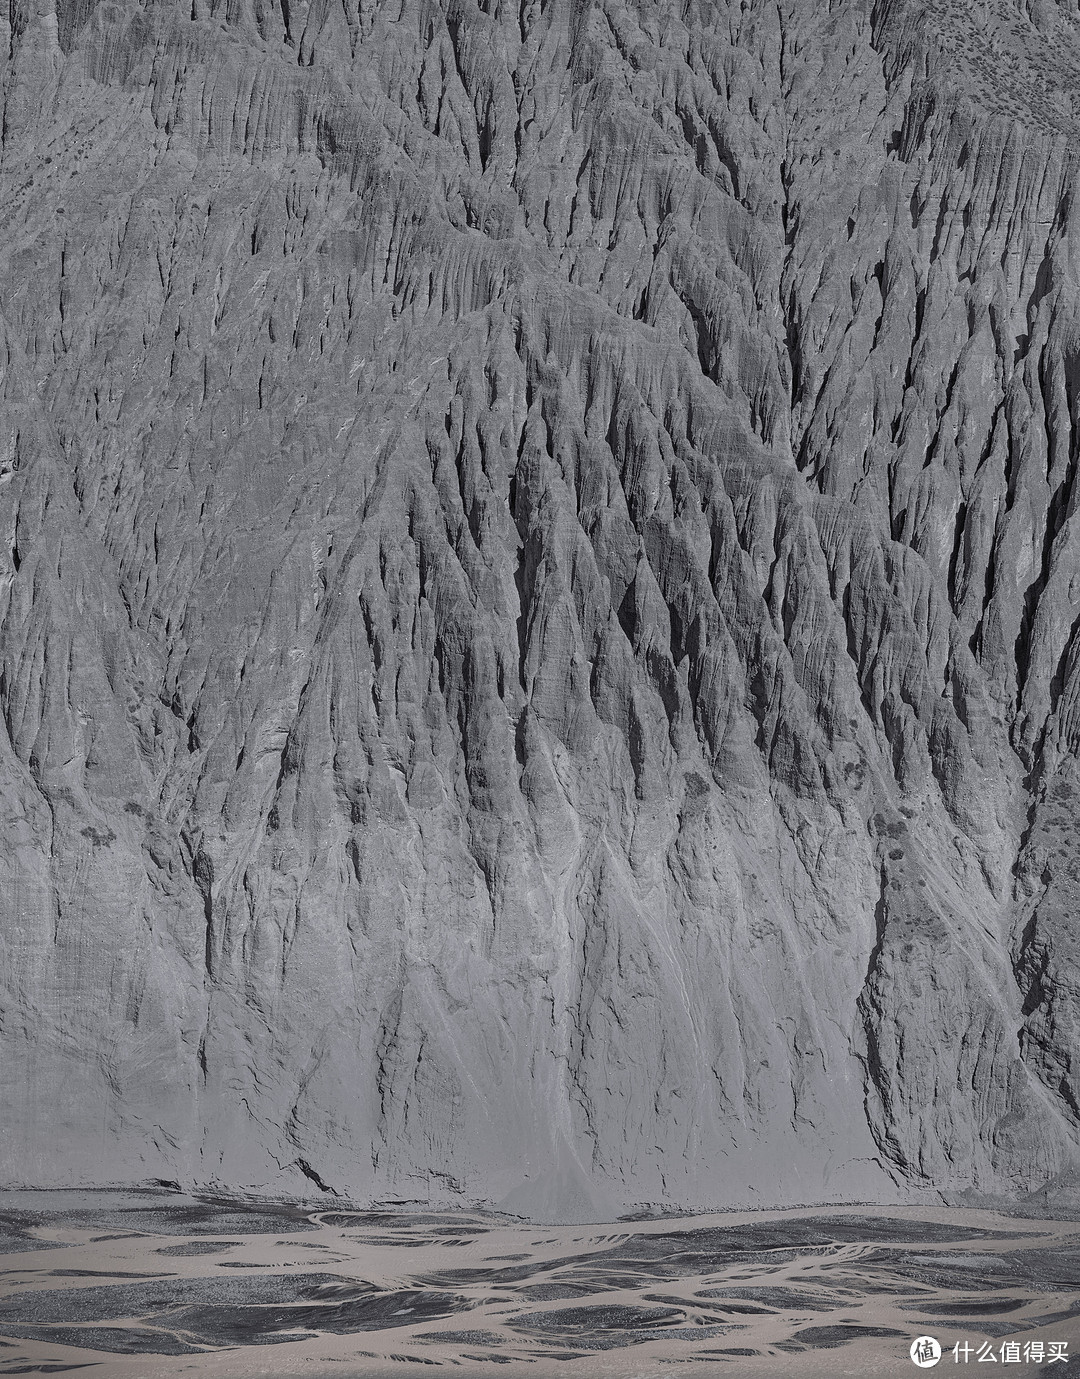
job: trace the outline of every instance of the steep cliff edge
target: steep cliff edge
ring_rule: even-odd
[[[1080,560],[1078,556],[1080,15],[1054,0],[861,4],[446,0],[192,1],[16,0],[0,30],[0,709],[0,1178],[29,1185],[166,1179],[229,1190],[500,1203],[523,1214],[606,1215],[631,1206],[901,1198],[926,1193],[1076,1197],[1080,1183],[1079,934]]]

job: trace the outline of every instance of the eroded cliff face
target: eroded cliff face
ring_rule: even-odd
[[[8,1183],[170,1181],[235,1190],[497,1203],[523,1213],[600,1216],[637,1205],[901,1198],[925,1192],[1074,1196],[1080,1177],[1080,834],[1080,528],[1075,517],[1080,409],[1080,205],[1076,201],[1080,23],[1074,3],[640,0],[313,0],[313,4],[18,0],[1,26],[0,410],[0,898],[0,1172]]]

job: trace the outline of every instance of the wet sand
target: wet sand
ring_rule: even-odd
[[[163,1193],[0,1193],[0,1375],[82,1373],[103,1379],[254,1378],[402,1379],[441,1372],[463,1379],[494,1375],[571,1379],[658,1379],[662,1376],[880,1376],[918,1373],[907,1353],[915,1335],[933,1334],[947,1351],[941,1365],[958,1374],[952,1344],[1016,1341],[1068,1342],[1069,1364],[1019,1363],[1012,1373],[1080,1375],[1080,1221],[1029,1220],[985,1211],[939,1208],[829,1208],[624,1221],[604,1226],[536,1226],[493,1215],[236,1206]]]

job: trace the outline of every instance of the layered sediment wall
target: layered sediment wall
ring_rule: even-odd
[[[496,1204],[528,1215],[605,1215],[633,1206],[907,1199],[942,1193],[1075,1198],[1080,1174],[1080,833],[1080,563],[1078,557],[1080,19],[1073,4],[625,0],[316,0],[310,4],[20,0],[0,26],[0,1106],[0,1174],[20,1185],[178,1180],[187,1188]]]

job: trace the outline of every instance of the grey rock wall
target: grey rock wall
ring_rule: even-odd
[[[0,1179],[28,1185],[175,1180],[192,1189],[498,1204],[535,1216],[609,1216],[633,1206],[1080,1194],[1080,831],[1080,529],[1075,522],[1080,411],[1080,17],[1070,3],[767,0],[485,0],[192,0],[15,0],[0,28],[0,1107]]]

